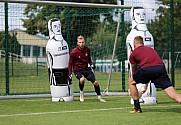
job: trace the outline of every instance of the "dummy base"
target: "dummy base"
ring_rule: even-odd
[[[141,105],[144,104],[157,104],[157,102],[156,97],[143,97],[145,98],[140,98],[139,101]],[[134,104],[132,97],[131,99],[131,104]]]
[[[52,97],[52,102],[66,102],[73,101],[74,100],[74,96],[72,95],[67,97],[62,97],[58,98]]]

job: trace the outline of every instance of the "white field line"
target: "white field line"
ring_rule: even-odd
[[[18,114],[14,114],[0,115],[0,117],[7,117],[22,116],[28,116],[39,115],[54,114],[70,113],[76,113],[85,112],[89,112],[104,111],[119,110],[121,110],[133,108],[134,107],[123,107],[121,108],[112,108],[98,109],[84,110],[73,110],[65,111],[51,112],[44,112],[30,113]],[[166,106],[142,106],[143,110],[145,108],[161,108],[172,107],[176,107],[181,106],[181,105],[168,105]]]

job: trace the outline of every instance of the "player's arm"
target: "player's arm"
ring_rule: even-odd
[[[132,52],[129,58],[130,67],[131,73],[131,78],[134,73],[135,73],[137,65],[135,60],[134,57],[134,52]]]
[[[136,64],[131,64],[132,69],[131,67],[132,70],[132,74],[134,74],[136,70],[137,66]]]
[[[90,53],[91,53],[89,48],[88,55],[88,62],[91,66],[93,64],[92,61]]]
[[[93,70],[94,71],[96,67],[95,68],[95,64],[93,64],[92,59],[90,53],[90,49],[89,51],[88,58],[88,62],[90,65],[90,66]]]
[[[69,75],[73,74],[72,73],[72,71],[73,65],[74,57],[73,53],[70,53],[70,56],[68,64]]]

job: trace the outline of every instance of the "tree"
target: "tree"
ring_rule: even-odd
[[[116,31],[111,29],[111,26],[114,27],[110,24],[105,24],[105,22],[103,22],[103,23],[99,25],[95,33],[93,33],[92,37],[87,38],[87,39],[85,40],[89,42],[87,43],[90,48],[91,48],[91,52],[93,56],[93,60],[97,59],[95,58],[102,59],[110,57],[111,58],[112,51],[113,51],[112,49],[114,45],[114,41],[115,33]],[[108,35],[107,35],[106,34],[110,34]],[[107,36],[105,37],[105,35]]]
[[[158,8],[157,12],[158,16],[158,17],[151,21],[149,25],[150,31],[152,34],[154,38],[156,46],[155,46],[158,51],[160,55],[163,55],[163,52],[167,52],[170,51],[170,44],[169,40],[171,36],[170,35],[170,0],[158,0],[157,2],[161,5],[163,5]],[[181,5],[181,1],[179,0],[174,0],[174,30],[175,42],[174,46],[175,50],[173,51],[181,51],[181,32],[180,33],[181,24],[180,19],[181,21],[181,16],[180,18],[181,13],[180,9]]]
[[[25,9],[24,14],[27,18],[26,19],[22,19],[23,23],[23,25],[26,29],[26,32],[33,35],[40,33],[46,36],[48,36],[48,34],[47,23],[49,19],[56,17],[60,18],[62,24],[66,24],[62,26],[62,32],[64,37],[69,44],[69,45],[71,49],[74,45],[75,47],[76,42],[75,42],[78,35],[85,35],[88,37],[92,36],[95,31],[97,30],[97,26],[99,21],[99,15],[93,16],[90,19],[90,15],[89,11],[85,11],[88,13],[85,13],[84,9],[88,9],[92,11],[92,10],[96,13],[100,13],[98,12],[103,11],[106,9],[90,8],[81,8],[81,9],[74,7],[53,6],[49,5],[46,6],[42,5],[36,5],[28,4],[26,8]],[[112,1],[108,0],[87,0],[86,2],[89,3],[112,3],[110,4],[116,3],[117,0]],[[69,2],[85,2],[84,0],[69,0]],[[66,0],[61,0],[61,2],[66,2]],[[90,31],[92,32],[87,32]]]
[[[13,54],[18,54],[19,56],[20,52],[20,46],[18,42],[16,37],[16,33],[14,32],[10,32],[12,33],[8,34],[8,44],[7,42],[8,46],[8,52],[15,53]],[[4,32],[0,32],[0,50],[5,50],[6,43],[5,42],[5,33]]]

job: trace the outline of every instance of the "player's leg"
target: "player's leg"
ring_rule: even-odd
[[[84,94],[83,90],[84,88],[85,78],[83,74],[79,71],[74,71],[75,76],[79,81],[80,97],[80,101],[83,102],[84,102]]]
[[[90,80],[94,86],[95,91],[98,97],[99,101],[103,102],[107,102],[103,99],[102,100],[100,89],[100,87],[97,81],[96,81],[94,73],[90,70],[89,71],[88,69],[86,78],[89,82]]]
[[[134,113],[137,112],[142,112],[140,105],[138,94],[138,90],[136,86],[137,83],[144,83],[142,84],[147,83],[150,81],[149,77],[151,76],[151,74],[148,75],[150,76],[148,77],[145,76],[146,73],[145,70],[144,70],[140,68],[139,67],[133,75],[133,78],[129,78],[129,83],[130,93],[133,99],[134,103],[134,110],[130,112]]]
[[[84,102],[84,92],[83,92],[85,80],[84,76],[83,76],[79,79],[79,83],[80,93],[80,101],[83,102]]]
[[[139,101],[138,95],[138,91],[136,86],[136,82],[131,78],[129,78],[129,87],[131,96],[133,99],[134,103],[134,107],[133,111],[130,111],[131,113],[142,112]]]
[[[181,94],[178,94],[172,86],[169,87],[165,89],[164,90],[164,91],[169,97],[177,102],[181,103]]]
[[[90,70],[85,70],[87,71],[84,71],[85,76],[88,81],[91,81],[94,86],[96,94],[99,95],[101,95],[100,88],[100,87],[97,81],[96,81],[94,73]]]
[[[92,82],[93,86],[94,84],[95,92],[97,93],[98,99],[100,102],[107,102],[103,99],[102,98],[100,90],[100,87],[97,81]]]
[[[133,99],[133,100],[137,100],[138,98],[138,91],[136,86],[136,82],[131,78],[129,78],[129,85],[130,93]]]
[[[79,81],[79,85],[80,91],[83,91],[84,87],[85,78],[83,74],[81,73],[83,72],[78,71],[74,71],[75,76]]]
[[[84,88],[85,78],[82,74],[82,76],[79,80],[79,85],[80,91],[83,91]]]
[[[166,71],[165,66],[159,66],[161,67],[157,68],[157,73],[159,73],[158,78],[156,78],[155,83],[156,86],[161,87],[164,91],[169,97],[177,102],[181,103],[181,94],[178,94],[175,90]]]
[[[102,98],[100,90],[100,87],[97,81],[91,83],[94,85],[95,91],[97,93],[98,99],[100,102],[107,102],[103,99]]]

